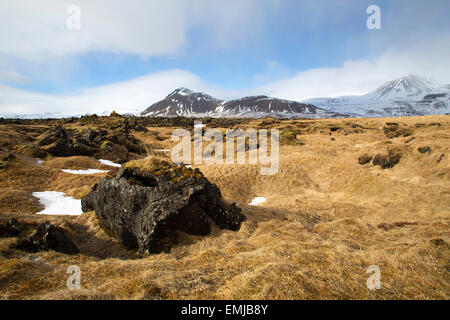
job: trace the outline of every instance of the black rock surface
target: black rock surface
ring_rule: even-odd
[[[193,170],[184,166],[174,166],[169,165],[153,170],[142,170],[138,168],[122,168],[114,178],[103,178],[82,201],[83,212],[95,210],[97,216],[103,229],[109,234],[115,236],[127,249],[138,249],[141,254],[159,253],[167,248],[167,240],[175,237],[178,230],[193,235],[208,235],[211,231],[211,221],[215,222],[220,228],[237,231],[246,217],[241,214],[241,209],[234,204],[228,205],[224,203],[220,190],[216,185],[211,183],[197,170]]]

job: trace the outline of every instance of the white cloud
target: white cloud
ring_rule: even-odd
[[[147,56],[177,53],[186,43],[186,25],[185,8],[187,3],[181,0],[161,1],[139,1],[131,0],[126,2],[117,0],[99,1],[78,0],[77,4],[81,10],[81,27],[78,31],[67,28],[66,22],[69,15],[66,10],[74,2],[63,0],[44,0],[37,2],[33,2],[22,0],[7,0],[0,2],[0,40],[4,45],[0,46],[0,53],[6,54],[25,59],[46,59],[52,56],[60,56],[97,51],[123,52]]]
[[[150,0],[95,0],[79,0],[75,2],[68,0],[42,0],[35,2],[24,0],[2,0],[0,4],[0,44],[0,54],[28,60],[44,60],[54,56],[59,57],[98,51],[118,53],[135,54],[144,57],[179,54],[187,47],[187,35],[191,27],[204,30],[208,36],[205,41],[229,46],[255,33],[262,26],[261,17],[264,7],[259,0],[244,0],[231,3],[224,0],[215,0],[213,4],[205,0],[172,0],[168,1]],[[67,20],[74,13],[68,13],[67,8],[75,3],[80,9],[81,29],[71,30],[67,27]]]
[[[0,68],[0,82],[5,82],[14,83],[18,84],[25,85],[29,83],[28,79],[24,76],[16,71],[12,70],[1,70]]]
[[[199,78],[190,72],[179,70],[169,70],[162,72],[154,73],[127,81],[114,83],[108,85],[84,89],[76,93],[59,95],[45,94],[18,89],[4,85],[0,85],[0,114],[4,115],[12,115],[37,114],[49,112],[70,115],[89,113],[100,113],[115,110],[120,113],[133,112],[141,111],[150,105],[150,104],[163,98],[171,91],[175,88],[184,86],[199,90],[205,86]]]
[[[266,69],[264,72],[253,75],[253,81],[260,84],[266,82],[270,81],[274,81],[276,79],[285,78],[289,73],[288,69],[281,65],[278,61],[274,60],[269,60],[267,61],[266,62]]]

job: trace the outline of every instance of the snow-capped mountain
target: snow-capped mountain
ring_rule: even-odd
[[[373,117],[378,117],[444,114],[450,113],[450,85],[442,85],[433,80],[415,75],[410,75],[387,82],[372,92],[361,96],[345,96],[333,98],[318,98],[305,100],[304,103],[310,103],[325,109],[336,112],[346,113],[354,116]]]
[[[144,110],[141,114],[151,116],[193,116],[199,114],[204,114],[206,115],[212,112],[222,101],[203,93],[195,92],[185,88],[180,88],[175,90],[164,99],[156,103]]]
[[[313,105],[301,103],[293,101],[278,99],[265,96],[252,96],[234,100],[224,101],[214,98],[206,94],[192,91],[185,88],[179,88],[174,91],[164,99],[152,105],[143,111],[140,115],[155,116],[195,116],[199,117],[203,116],[216,117],[243,117],[260,118],[269,116],[283,118],[301,117],[316,118],[343,117],[344,115],[318,108]]]

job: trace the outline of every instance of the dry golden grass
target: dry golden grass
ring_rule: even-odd
[[[248,219],[237,233],[214,228],[210,236],[200,237],[180,234],[180,243],[169,252],[139,259],[102,231],[93,212],[77,216],[37,216],[32,213],[39,210],[35,200],[21,201],[33,191],[52,190],[68,192],[81,197],[103,175],[75,176],[61,173],[59,169],[70,164],[71,169],[94,168],[93,158],[51,159],[43,166],[22,166],[26,159],[16,158],[9,169],[0,171],[0,181],[3,187],[0,199],[0,217],[16,217],[35,222],[49,220],[65,229],[83,253],[73,256],[52,252],[26,253],[7,249],[14,239],[0,239],[0,298],[9,299],[450,299],[450,242],[450,117],[444,116],[381,119],[288,120],[284,121],[260,119],[246,124],[241,127],[274,127],[294,134],[303,144],[285,142],[280,147],[280,169],[276,175],[261,176],[257,165],[197,165],[207,178],[218,185],[227,200],[237,202]],[[371,164],[360,165],[357,158],[363,154],[385,154],[389,148],[402,154],[399,165],[385,170]],[[135,134],[141,140],[155,148],[168,149],[174,144],[170,140],[171,128],[150,128],[151,134]],[[381,290],[369,291],[366,286],[367,268],[372,264],[381,268]],[[81,290],[67,290],[66,285],[68,265],[78,265],[81,270]],[[388,139],[382,129],[386,122],[395,122],[413,135]],[[267,201],[257,207],[246,205],[256,196],[266,197]],[[166,161],[171,154],[150,150],[150,155]],[[418,153],[417,148],[425,146],[432,148],[432,153]],[[14,207],[12,198],[24,203]],[[155,136],[170,137],[162,141]],[[391,227],[378,227],[383,223]]]

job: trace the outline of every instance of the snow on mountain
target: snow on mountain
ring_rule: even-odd
[[[428,114],[446,114],[450,112],[450,85],[444,86],[431,79],[426,78],[415,75],[409,75],[385,83],[372,92],[361,96],[347,96],[332,98],[318,98],[305,100],[303,102],[312,104],[331,111],[345,113],[355,116],[369,117],[427,115]]]
[[[258,118],[270,116],[282,118],[301,117],[315,118],[334,117],[345,116],[339,114],[318,108],[313,105],[301,103],[293,101],[278,99],[265,96],[253,96],[227,101],[223,101],[212,97],[204,93],[194,92],[185,88],[179,88],[174,91],[165,98],[149,107],[141,113],[142,115],[155,116],[188,116],[233,117],[245,117]]]
[[[175,90],[164,99],[154,104],[143,111],[140,115],[157,116],[180,116],[207,115],[211,114],[213,111],[222,101],[203,93],[195,92],[185,88],[180,88]]]

